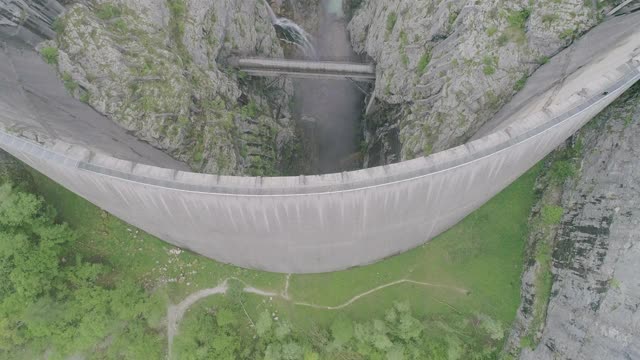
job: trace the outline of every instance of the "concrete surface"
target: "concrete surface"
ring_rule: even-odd
[[[64,119],[35,110],[38,100],[29,94],[40,79],[14,78],[2,59],[0,83],[0,147],[69,189],[118,217],[166,241],[215,259],[245,267],[288,273],[308,273],[332,271],[369,263],[418,246],[452,226],[504,188],[560,144],[640,78],[640,26],[629,27],[627,22],[640,25],[640,16],[617,17],[593,32],[611,40],[624,31],[620,38],[601,45],[602,49],[574,71],[561,71],[566,76],[545,91],[531,97],[508,116],[498,130],[467,144],[425,157],[391,165],[344,173],[313,176],[267,178],[218,176],[192,173],[141,164],[158,160],[161,156],[152,149],[145,153],[119,145],[121,135],[111,140],[101,136],[102,131],[118,132],[112,128],[80,130],[59,125]],[[61,110],[79,124],[87,119],[76,114],[71,100],[60,98],[55,102],[43,104],[41,109],[54,109],[64,102]],[[3,56],[16,50],[8,46]],[[96,118],[91,124],[108,120]],[[578,52],[569,48],[569,56]],[[97,141],[85,141],[95,136]]]
[[[29,139],[48,144],[55,139],[83,146],[121,159],[182,170],[189,170],[187,166],[143,142],[87,105],[76,100],[71,97],[51,66],[43,62],[39,54],[16,39],[8,38],[0,33],[0,109],[3,113],[1,121],[4,127]]]
[[[547,64],[543,65],[527,79],[526,86],[513,97],[493,118],[477,131],[472,140],[477,139],[497,130],[504,129],[513,122],[519,119],[515,114],[519,112],[526,113],[525,107],[530,104],[530,99],[540,96],[561,84],[567,76],[606,54],[612,45],[624,40],[637,31],[637,27],[640,26],[640,14],[621,17],[603,23],[593,30],[584,35],[571,46],[550,59]]]
[[[316,61],[291,60],[281,59],[249,58],[240,58],[235,61],[235,65],[241,70],[253,76],[283,76],[302,78],[327,79],[340,79],[351,78],[357,80],[375,80],[376,76],[374,64],[365,64],[346,62]]]

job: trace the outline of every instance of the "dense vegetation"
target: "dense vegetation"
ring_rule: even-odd
[[[288,289],[289,299],[242,293],[240,282],[231,281],[228,294],[208,297],[191,306],[178,326],[178,335],[174,338],[173,353],[176,359],[395,359],[443,359],[492,358],[499,350],[519,302],[519,280],[528,215],[534,198],[533,183],[538,171],[531,171],[457,226],[423,246],[372,265],[335,273],[291,276]],[[88,359],[163,359],[167,354],[166,310],[170,304],[177,304],[194,291],[215,286],[228,278],[236,278],[250,286],[276,293],[284,292],[286,279],[284,275],[247,270],[222,264],[176,248],[138,230],[99,209],[36,172],[12,173],[13,184],[30,184],[17,188],[4,181],[0,160],[0,182],[2,189],[0,224],[2,259],[0,285],[0,359],[34,359],[47,350],[53,359],[81,353]],[[294,305],[294,300],[326,306],[337,306],[364,292],[400,279],[408,279],[442,285],[434,287],[403,284],[387,287],[338,310],[326,310]],[[446,287],[461,288],[463,292]]]
[[[85,259],[68,248],[78,237],[67,225],[55,223],[55,211],[39,197],[16,188],[6,182],[0,185],[0,358],[7,359],[21,358],[32,359],[45,352],[50,354],[49,359],[62,358],[92,349],[109,338],[108,351],[103,354],[105,358],[160,358],[162,347],[158,346],[159,337],[151,327],[152,319],[147,312],[151,301],[140,286],[130,281],[123,281],[114,277],[109,266],[94,259]]]
[[[296,331],[293,325],[285,319],[274,318],[272,314],[265,310],[261,312],[256,320],[254,329],[242,328],[247,319],[240,311],[233,311],[232,300],[220,301],[214,306],[200,307],[191,314],[176,345],[181,359],[253,359],[262,358],[271,360],[324,359],[428,359],[434,350],[429,339],[424,336],[423,323],[411,316],[408,303],[398,303],[387,311],[383,320],[379,319],[354,324],[351,320],[339,317],[329,329],[317,328],[307,334]],[[210,334],[216,334],[213,342]]]
[[[267,310],[263,310],[253,319],[238,306],[238,302],[228,295],[222,298],[210,300],[195,308],[185,319],[180,336],[176,339],[175,350],[178,359],[225,359],[306,360],[335,359],[348,360],[401,360],[446,359],[493,359],[504,335],[504,330],[500,323],[486,316],[474,316],[468,325],[474,328],[478,339],[487,339],[485,344],[472,344],[477,338],[469,337],[466,344],[453,336],[437,336],[428,326],[439,326],[415,317],[407,301],[397,301],[378,318],[358,321],[340,315],[327,327],[316,326],[304,331],[289,320]],[[471,354],[467,351],[471,346],[478,351]]]

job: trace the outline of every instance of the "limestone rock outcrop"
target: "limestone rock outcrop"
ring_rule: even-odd
[[[285,81],[249,80],[242,74],[224,65],[229,56],[245,55],[282,57],[283,53],[263,2],[250,0],[235,1],[173,0],[129,0],[101,1],[87,5],[80,3],[71,6],[56,25],[57,40],[41,44],[40,50],[50,47],[58,50],[55,61],[61,77],[70,92],[142,139],[187,163],[196,171],[223,174],[276,175],[282,173],[292,149],[298,142],[289,113],[290,84]]]
[[[379,159],[369,164],[394,162],[432,153],[464,143],[480,126],[494,115],[524,83],[526,79],[540,64],[570,43],[572,39],[598,23],[602,12],[591,7],[591,2],[580,0],[552,1],[464,1],[368,0],[363,2],[350,22],[351,40],[356,52],[368,55],[377,65],[376,97],[381,103],[382,115],[370,118],[366,127],[369,148],[382,153],[374,156]],[[398,140],[401,145],[400,153],[392,152]]]
[[[601,114],[581,132],[585,146],[577,176],[566,184],[561,203],[565,211],[555,241],[552,270],[554,281],[547,311],[547,320],[539,342],[534,349],[523,348],[521,359],[640,359],[640,284],[637,277],[640,266],[640,155],[640,87],[636,85],[635,89]]]

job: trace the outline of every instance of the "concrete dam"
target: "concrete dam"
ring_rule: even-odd
[[[67,94],[55,73],[23,39],[24,33],[3,31],[0,55],[0,147],[70,190],[125,221],[170,243],[223,262],[245,267],[277,272],[310,273],[333,271],[370,263],[418,246],[451,227],[503,189],[553,150],[640,79],[640,12],[607,20],[539,69],[515,98],[468,143],[432,155],[390,165],[348,172],[296,177],[243,177],[212,175],[189,172],[185,165],[130,135],[117,125]]]

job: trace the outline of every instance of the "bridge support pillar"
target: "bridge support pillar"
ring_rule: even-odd
[[[367,104],[367,106],[365,112],[365,116],[369,116],[374,110],[376,101],[375,95],[376,94],[372,91],[371,95]]]

